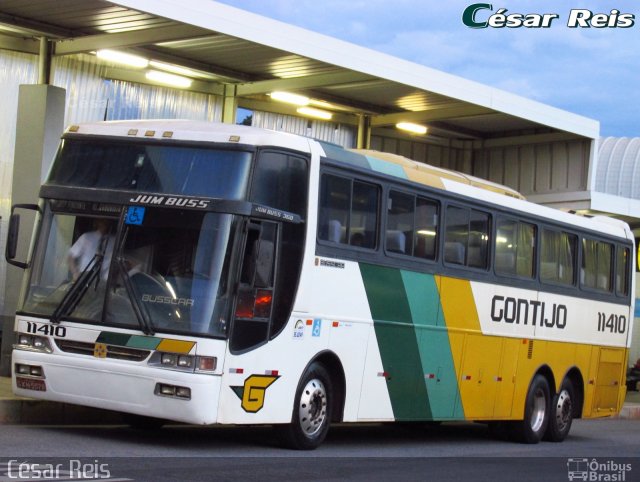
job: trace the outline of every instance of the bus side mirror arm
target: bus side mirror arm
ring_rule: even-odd
[[[8,263],[19,268],[24,269],[29,268],[29,262],[24,262],[16,261],[15,258],[17,254],[18,241],[19,237],[20,219],[20,215],[14,212],[17,209],[22,209],[40,212],[39,206],[35,204],[17,204],[12,206],[9,222],[9,228],[7,236],[7,240],[5,254],[5,258]]]

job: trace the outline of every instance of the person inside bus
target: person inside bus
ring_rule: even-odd
[[[106,281],[113,251],[114,245],[114,237],[112,233],[112,224],[109,220],[102,218],[96,218],[93,223],[93,230],[83,233],[76,241],[69,250],[68,255],[68,264],[72,277],[73,281],[77,280],[81,273],[89,264],[96,254],[103,254],[104,256],[101,267],[100,278]]]

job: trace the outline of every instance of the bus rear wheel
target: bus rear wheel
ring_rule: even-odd
[[[566,438],[570,430],[572,424],[574,408],[573,405],[575,399],[573,385],[569,379],[565,379],[563,382],[559,391],[554,397],[551,404],[551,410],[549,423],[544,438],[549,441],[556,442],[561,442]]]
[[[312,450],[321,445],[327,434],[331,419],[332,411],[333,393],[331,379],[325,368],[317,363],[313,363],[307,369],[302,377],[296,393],[291,424],[276,426],[277,433],[287,447],[298,450]]]
[[[545,433],[549,424],[550,402],[550,391],[548,382],[544,376],[538,374],[533,378],[526,397],[525,406],[524,420],[518,422],[514,422],[511,426],[511,436],[514,440],[522,443],[533,444],[537,443],[541,440]]]

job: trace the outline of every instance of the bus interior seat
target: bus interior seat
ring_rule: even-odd
[[[388,230],[386,236],[386,249],[391,252],[405,254],[406,250],[406,236],[402,231]]]
[[[463,244],[459,242],[445,242],[445,260],[449,263],[460,264],[464,264],[465,260],[465,248]]]

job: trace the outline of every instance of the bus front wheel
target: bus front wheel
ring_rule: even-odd
[[[279,436],[287,447],[298,450],[312,450],[321,445],[327,435],[331,418],[332,396],[333,390],[330,376],[322,364],[312,363],[307,369],[302,377],[296,393],[291,424],[276,426]]]
[[[549,423],[550,403],[550,392],[549,385],[546,378],[539,374],[533,378],[526,398],[525,405],[524,420],[518,422],[514,422],[511,427],[511,434],[513,439],[519,442],[531,444],[537,443],[541,440],[547,429]]]

